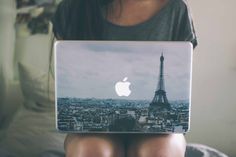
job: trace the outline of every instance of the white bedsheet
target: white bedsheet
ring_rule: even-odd
[[[55,126],[55,120],[54,111],[44,112],[37,112],[30,110],[28,110],[23,107],[17,113],[5,134],[4,138],[1,139],[0,144],[0,148],[2,152],[1,157],[4,152],[11,152],[11,154],[16,154],[21,157],[36,157],[40,154],[46,150],[52,150],[59,151],[63,150],[63,145],[65,134],[61,134],[56,131]]]

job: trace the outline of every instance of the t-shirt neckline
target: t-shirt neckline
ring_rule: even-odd
[[[119,29],[125,29],[130,28],[134,29],[132,28],[137,28],[141,27],[150,23],[155,19],[156,21],[156,18],[160,17],[160,16],[170,5],[172,1],[175,1],[173,0],[168,0],[168,2],[164,5],[166,6],[164,6],[151,17],[148,19],[140,23],[133,25],[126,25],[128,26],[116,24],[109,21],[104,17],[103,19],[105,23],[106,24],[110,26],[115,27]]]

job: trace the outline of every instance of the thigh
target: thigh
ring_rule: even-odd
[[[150,134],[144,135],[146,134],[138,135],[137,134],[130,137],[129,136],[129,140],[127,148],[127,156],[130,157],[184,157],[186,146],[186,142],[184,136],[181,134]]]
[[[123,140],[118,135],[106,134],[68,134],[65,140],[64,147],[65,147],[66,157],[124,157],[124,153]]]

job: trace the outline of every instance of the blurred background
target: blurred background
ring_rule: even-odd
[[[191,130],[187,135],[187,140],[191,142],[203,143],[214,147],[232,156],[236,156],[236,152],[235,148],[236,144],[236,137],[235,133],[236,129],[236,117],[235,113],[236,107],[236,31],[233,30],[236,28],[236,13],[232,7],[236,5],[236,1],[232,0],[228,0],[223,2],[219,0],[210,0],[206,1],[200,0],[189,0],[199,41],[199,45],[194,52],[193,65],[192,105]]]
[[[217,0],[210,0],[206,1],[202,0],[188,0],[192,13],[198,37],[199,43],[198,47],[194,50],[193,63],[192,107],[191,130],[187,135],[187,142],[205,144],[215,148],[231,156],[236,156],[236,137],[235,133],[236,129],[236,47],[236,15],[235,11],[236,1],[232,0],[223,1]],[[0,0],[0,140],[12,133],[21,127],[22,119],[26,118],[23,113],[16,112],[23,106],[24,98],[28,93],[22,89],[26,85],[33,89],[45,87],[39,83],[40,87],[35,87],[35,84],[26,84],[35,79],[31,74],[35,73],[41,76],[48,74],[52,36],[51,27],[49,20],[55,10],[55,8],[59,1],[55,0],[39,0],[35,1],[25,0]],[[44,123],[38,121],[31,124],[41,128]],[[54,116],[53,110],[48,109],[44,109],[49,113]],[[52,120],[50,132],[53,132],[54,122]],[[33,116],[39,117],[42,115],[46,117],[44,112]],[[22,82],[22,78],[28,78],[27,82]],[[41,106],[37,106],[33,109],[44,108]],[[25,68],[18,68],[19,63]],[[18,116],[18,121],[12,118]],[[59,142],[64,142],[61,136]],[[6,133],[6,128],[12,128],[9,130]],[[14,141],[12,137],[9,143]],[[63,149],[61,145],[57,149]],[[29,118],[32,114],[27,113]],[[33,70],[28,68],[33,66]],[[21,135],[17,135],[18,140]],[[30,104],[31,100],[26,102]],[[35,134],[39,134],[36,130]],[[27,122],[27,125],[32,125]]]

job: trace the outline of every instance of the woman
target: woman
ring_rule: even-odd
[[[194,47],[196,47],[197,43],[195,32],[187,4],[182,0],[65,0],[60,3],[53,19],[53,30],[56,38],[64,40],[132,40],[179,41],[191,41]],[[65,146],[66,156],[71,157],[128,157],[184,157],[186,145],[185,139],[182,134],[156,135],[141,135],[134,134],[130,135],[122,134],[69,134],[65,140]]]

